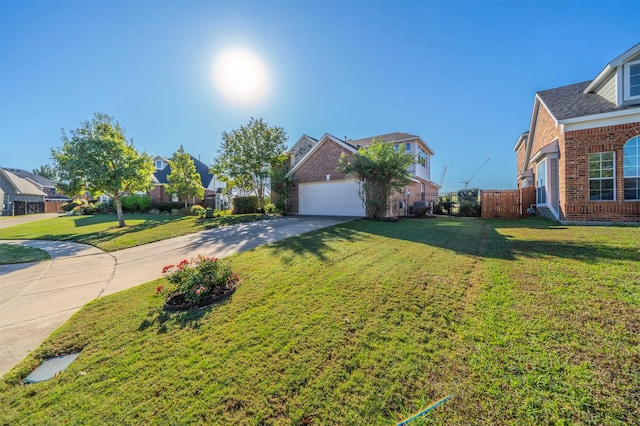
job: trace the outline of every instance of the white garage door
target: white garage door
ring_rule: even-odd
[[[355,180],[342,180],[338,181],[332,181],[308,183],[301,183],[299,186],[299,214],[304,215],[354,216],[365,216],[365,212],[362,201],[359,194],[359,181]]]

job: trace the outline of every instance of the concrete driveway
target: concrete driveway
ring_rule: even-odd
[[[0,265],[0,376],[7,372],[82,306],[95,298],[117,292],[161,277],[163,265],[202,254],[221,258],[293,236],[352,220],[346,217],[325,217],[293,216],[240,224],[209,230],[109,253],[105,253],[94,247],[75,243],[52,241],[10,241],[14,243],[43,249],[50,253],[52,260],[46,262],[11,265]]]

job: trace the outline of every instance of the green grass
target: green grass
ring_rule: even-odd
[[[49,255],[46,251],[17,244],[0,244],[0,265],[11,264],[34,262],[51,259]]]
[[[0,381],[0,424],[301,424],[302,418],[313,418],[315,424],[359,424],[388,425],[427,406],[432,401],[452,393],[453,397],[416,424],[638,424],[640,377],[640,227],[561,227],[542,220],[504,221],[443,218],[386,223],[356,221],[286,240],[230,258],[243,283],[229,300],[193,313],[169,314],[161,312],[162,298],[155,292],[162,279],[90,303]],[[46,357],[81,349],[78,359],[56,379],[34,385],[20,385],[20,381]]]
[[[5,228],[0,231],[0,239],[35,239],[71,241],[93,245],[107,252],[118,250],[218,227],[236,223],[260,220],[262,216],[258,214],[238,215],[229,215],[211,219],[201,219],[191,216],[152,215],[146,214],[125,214],[126,227],[119,229],[116,215],[65,216],[41,220]]]

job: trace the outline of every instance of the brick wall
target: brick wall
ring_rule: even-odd
[[[640,134],[640,122],[566,132],[562,137],[561,152],[564,152],[564,167],[560,167],[561,197],[561,206],[562,218],[568,221],[621,222],[640,222],[640,201],[625,201],[623,197],[624,186],[623,175],[623,146],[629,139]],[[611,151],[615,152],[616,201],[589,201],[589,166],[588,159],[590,153]]]
[[[292,213],[298,213],[299,199],[298,191],[300,183],[326,181],[326,175],[330,173],[330,180],[337,180],[350,179],[351,177],[339,171],[339,159],[342,153],[349,156],[351,152],[333,141],[327,140],[306,160],[294,174],[294,178],[296,182],[295,188],[289,201]]]
[[[544,106],[540,105],[535,126],[535,132],[533,138],[531,150],[530,154],[533,155],[541,149],[558,138],[561,132],[560,127],[556,125],[554,120]]]

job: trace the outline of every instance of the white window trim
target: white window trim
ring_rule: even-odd
[[[597,202],[595,203],[604,202],[608,202],[617,201],[617,196],[616,191],[617,193],[616,170],[617,165],[616,162],[616,151],[604,151],[600,152],[592,153],[594,154],[613,153],[613,177],[609,178],[594,178],[588,177],[589,185],[589,202]],[[610,200],[591,200],[590,189],[590,184],[591,180],[605,180],[605,179],[609,180],[610,178],[613,182],[613,198]],[[588,168],[588,172],[590,175],[590,168]]]
[[[640,60],[636,60],[631,62],[625,63],[623,67],[624,71],[623,74],[624,74],[623,78],[624,82],[623,96],[623,100],[626,101],[640,100],[640,95],[631,96],[630,91],[630,67],[633,65],[640,65]]]
[[[628,199],[624,197],[625,186],[624,181],[627,177],[624,173],[624,166],[625,158],[624,151],[623,152],[623,183],[622,181],[623,189],[623,201],[633,202],[637,202],[640,201],[640,198],[636,199]],[[630,138],[623,146],[623,150],[624,150],[624,146],[632,140],[636,138],[640,139],[640,135]],[[638,178],[638,176],[629,176],[629,178]]]

